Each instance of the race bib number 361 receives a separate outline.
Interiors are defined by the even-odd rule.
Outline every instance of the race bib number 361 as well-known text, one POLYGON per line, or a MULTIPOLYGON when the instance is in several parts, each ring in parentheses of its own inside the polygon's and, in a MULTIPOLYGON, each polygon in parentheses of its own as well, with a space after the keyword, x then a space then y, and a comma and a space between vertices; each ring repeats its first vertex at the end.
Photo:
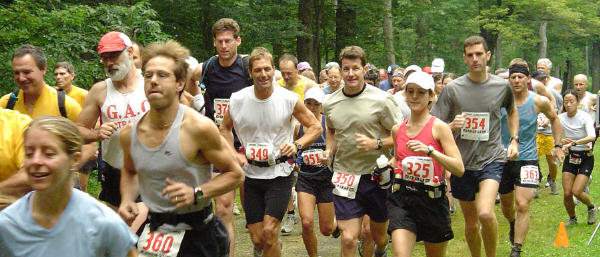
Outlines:
POLYGON ((142 233, 139 238, 138 242, 137 247, 139 254, 138 256, 150 256, 173 257, 177 256, 185 233, 185 230, 163 234, 156 231, 150 231, 149 224, 146 224, 142 233))
POLYGON ((461 130, 461 138, 467 140, 488 141, 489 137, 489 130, 490 126, 489 124, 490 114, 487 112, 465 112, 466 116, 464 125, 461 130))
POLYGON ((346 174, 338 172, 334 172, 332 178, 332 182, 334 185, 333 194, 351 199, 355 198, 357 190, 361 175, 356 175, 346 174))
POLYGON ((520 172, 520 184, 538 185, 539 183, 539 171, 537 166, 533 165, 526 165, 521 167, 520 172))

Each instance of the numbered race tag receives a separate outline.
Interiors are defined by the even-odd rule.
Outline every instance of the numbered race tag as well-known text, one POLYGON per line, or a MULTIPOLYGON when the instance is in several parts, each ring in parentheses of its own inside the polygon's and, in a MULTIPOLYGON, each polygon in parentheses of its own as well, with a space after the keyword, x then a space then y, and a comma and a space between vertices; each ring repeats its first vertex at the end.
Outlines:
POLYGON ((533 165, 526 165, 521 167, 520 172, 520 184, 538 185, 539 183, 539 170, 537 166, 533 165))
POLYGON ((323 150, 321 149, 312 149, 308 150, 303 150, 302 155, 303 163, 310 166, 322 166, 320 162, 320 160, 319 156, 322 154, 323 150))
POLYGON ((341 173, 336 171, 332 177, 332 182, 334 185, 333 194, 351 199, 355 198, 357 190, 361 175, 353 175, 341 173))
POLYGON ((402 159, 402 179, 413 182, 422 183, 426 185, 434 185, 433 181, 434 173, 433 161, 432 161, 431 157, 415 156, 410 156, 402 159))
POLYGON ((139 254, 138 256, 149 256, 174 257, 178 255, 180 248, 185 232, 185 230, 163 234, 156 231, 150 231, 149 224, 146 224, 142 233, 139 238, 138 242, 137 247, 139 254))
POLYGON ((490 116, 489 112, 464 112, 467 116, 463 127, 461 130, 461 138, 467 140, 488 141, 489 137, 489 120, 490 116))
POLYGON ((214 99, 214 107, 213 105, 214 111, 214 117, 215 121, 218 126, 220 125, 227 110, 229 102, 229 99, 225 99, 217 98, 218 99, 214 99))
POLYGON ((250 160, 264 162, 268 162, 270 166, 271 165, 275 165, 275 160, 273 156, 273 147, 271 144, 265 143, 248 143, 245 149, 247 159, 250 160))
POLYGON ((569 155, 569 163, 576 165, 582 164, 581 163, 582 159, 574 156, 573 155, 569 155))

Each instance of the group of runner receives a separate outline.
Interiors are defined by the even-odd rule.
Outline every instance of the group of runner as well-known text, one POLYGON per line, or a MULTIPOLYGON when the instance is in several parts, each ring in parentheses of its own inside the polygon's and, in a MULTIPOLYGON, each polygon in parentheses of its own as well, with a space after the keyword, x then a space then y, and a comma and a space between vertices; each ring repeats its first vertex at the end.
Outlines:
POLYGON ((552 194, 557 194, 556 168, 563 157, 562 184, 569 226, 576 223, 574 196, 588 207, 588 224, 596 223, 596 209, 586 189, 593 169, 592 145, 595 140, 596 96, 586 91, 588 78, 581 74, 574 78, 575 89, 561 93, 562 82, 550 77, 551 61, 541 58, 533 78, 527 62, 518 58, 511 61, 507 74, 491 75, 486 66, 491 56, 484 38, 475 35, 464 40, 463 59, 470 72, 458 78, 444 71, 444 61, 436 58, 429 69, 391 65, 385 73, 389 78, 379 83, 380 71, 366 61, 366 52, 356 45, 342 49, 338 62, 329 62, 316 83, 311 77, 311 66, 286 53, 278 61, 279 73, 271 52, 259 46, 248 55, 238 55, 237 48, 242 43, 238 23, 225 17, 211 27, 217 55, 199 64, 185 47, 174 41, 152 43, 144 48, 120 32, 109 32, 100 39, 97 50, 108 78, 93 85, 88 93, 72 84, 75 74, 70 63, 59 63, 53 67, 58 90, 46 85, 43 76, 47 68, 42 50, 26 44, 15 51, 11 64, 19 90, 0 98, 1 140, 7 147, 0 152, 0 207, 9 206, 0 213, 0 256, 66 255, 75 256, 118 256, 142 254, 154 256, 234 256, 234 232, 233 219, 235 191, 238 187, 255 256, 281 256, 280 232, 289 233, 295 222, 293 199, 296 193, 304 243, 308 256, 319 256, 314 225, 314 209, 318 208, 320 233, 341 238, 341 256, 380 256, 385 256, 391 239, 394 256, 410 256, 417 241, 424 241, 427 256, 445 256, 447 244, 454 236, 451 226, 452 199, 458 199, 465 221, 465 236, 471 256, 481 256, 481 242, 487 256, 495 256, 498 242, 498 222, 493 210, 496 196, 500 192, 502 212, 510 225, 511 256, 520 256, 529 226, 529 206, 542 178, 537 157, 545 155, 550 165, 548 181, 552 194), (73 188, 74 171, 81 171, 80 188, 87 186, 86 176, 96 159, 102 188, 99 197, 109 208, 73 188), (13 204, 11 196, 27 193, 13 204))

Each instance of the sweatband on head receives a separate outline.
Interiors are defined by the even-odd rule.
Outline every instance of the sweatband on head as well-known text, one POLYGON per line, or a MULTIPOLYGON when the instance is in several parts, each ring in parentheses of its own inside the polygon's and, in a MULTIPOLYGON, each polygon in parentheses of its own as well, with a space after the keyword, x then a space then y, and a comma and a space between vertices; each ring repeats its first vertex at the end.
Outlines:
POLYGON ((509 68, 509 76, 510 76, 514 73, 520 73, 525 75, 527 76, 531 75, 529 74, 529 70, 524 66, 518 65, 514 65, 509 68))

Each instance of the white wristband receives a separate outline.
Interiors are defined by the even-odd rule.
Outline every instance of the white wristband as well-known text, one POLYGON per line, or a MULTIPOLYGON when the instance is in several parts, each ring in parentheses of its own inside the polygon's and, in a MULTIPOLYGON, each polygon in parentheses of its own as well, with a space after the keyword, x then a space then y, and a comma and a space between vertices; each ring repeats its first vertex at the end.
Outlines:
POLYGON ((194 98, 193 103, 193 108, 202 114, 205 114, 205 102, 202 94, 200 93, 193 97, 194 98))

